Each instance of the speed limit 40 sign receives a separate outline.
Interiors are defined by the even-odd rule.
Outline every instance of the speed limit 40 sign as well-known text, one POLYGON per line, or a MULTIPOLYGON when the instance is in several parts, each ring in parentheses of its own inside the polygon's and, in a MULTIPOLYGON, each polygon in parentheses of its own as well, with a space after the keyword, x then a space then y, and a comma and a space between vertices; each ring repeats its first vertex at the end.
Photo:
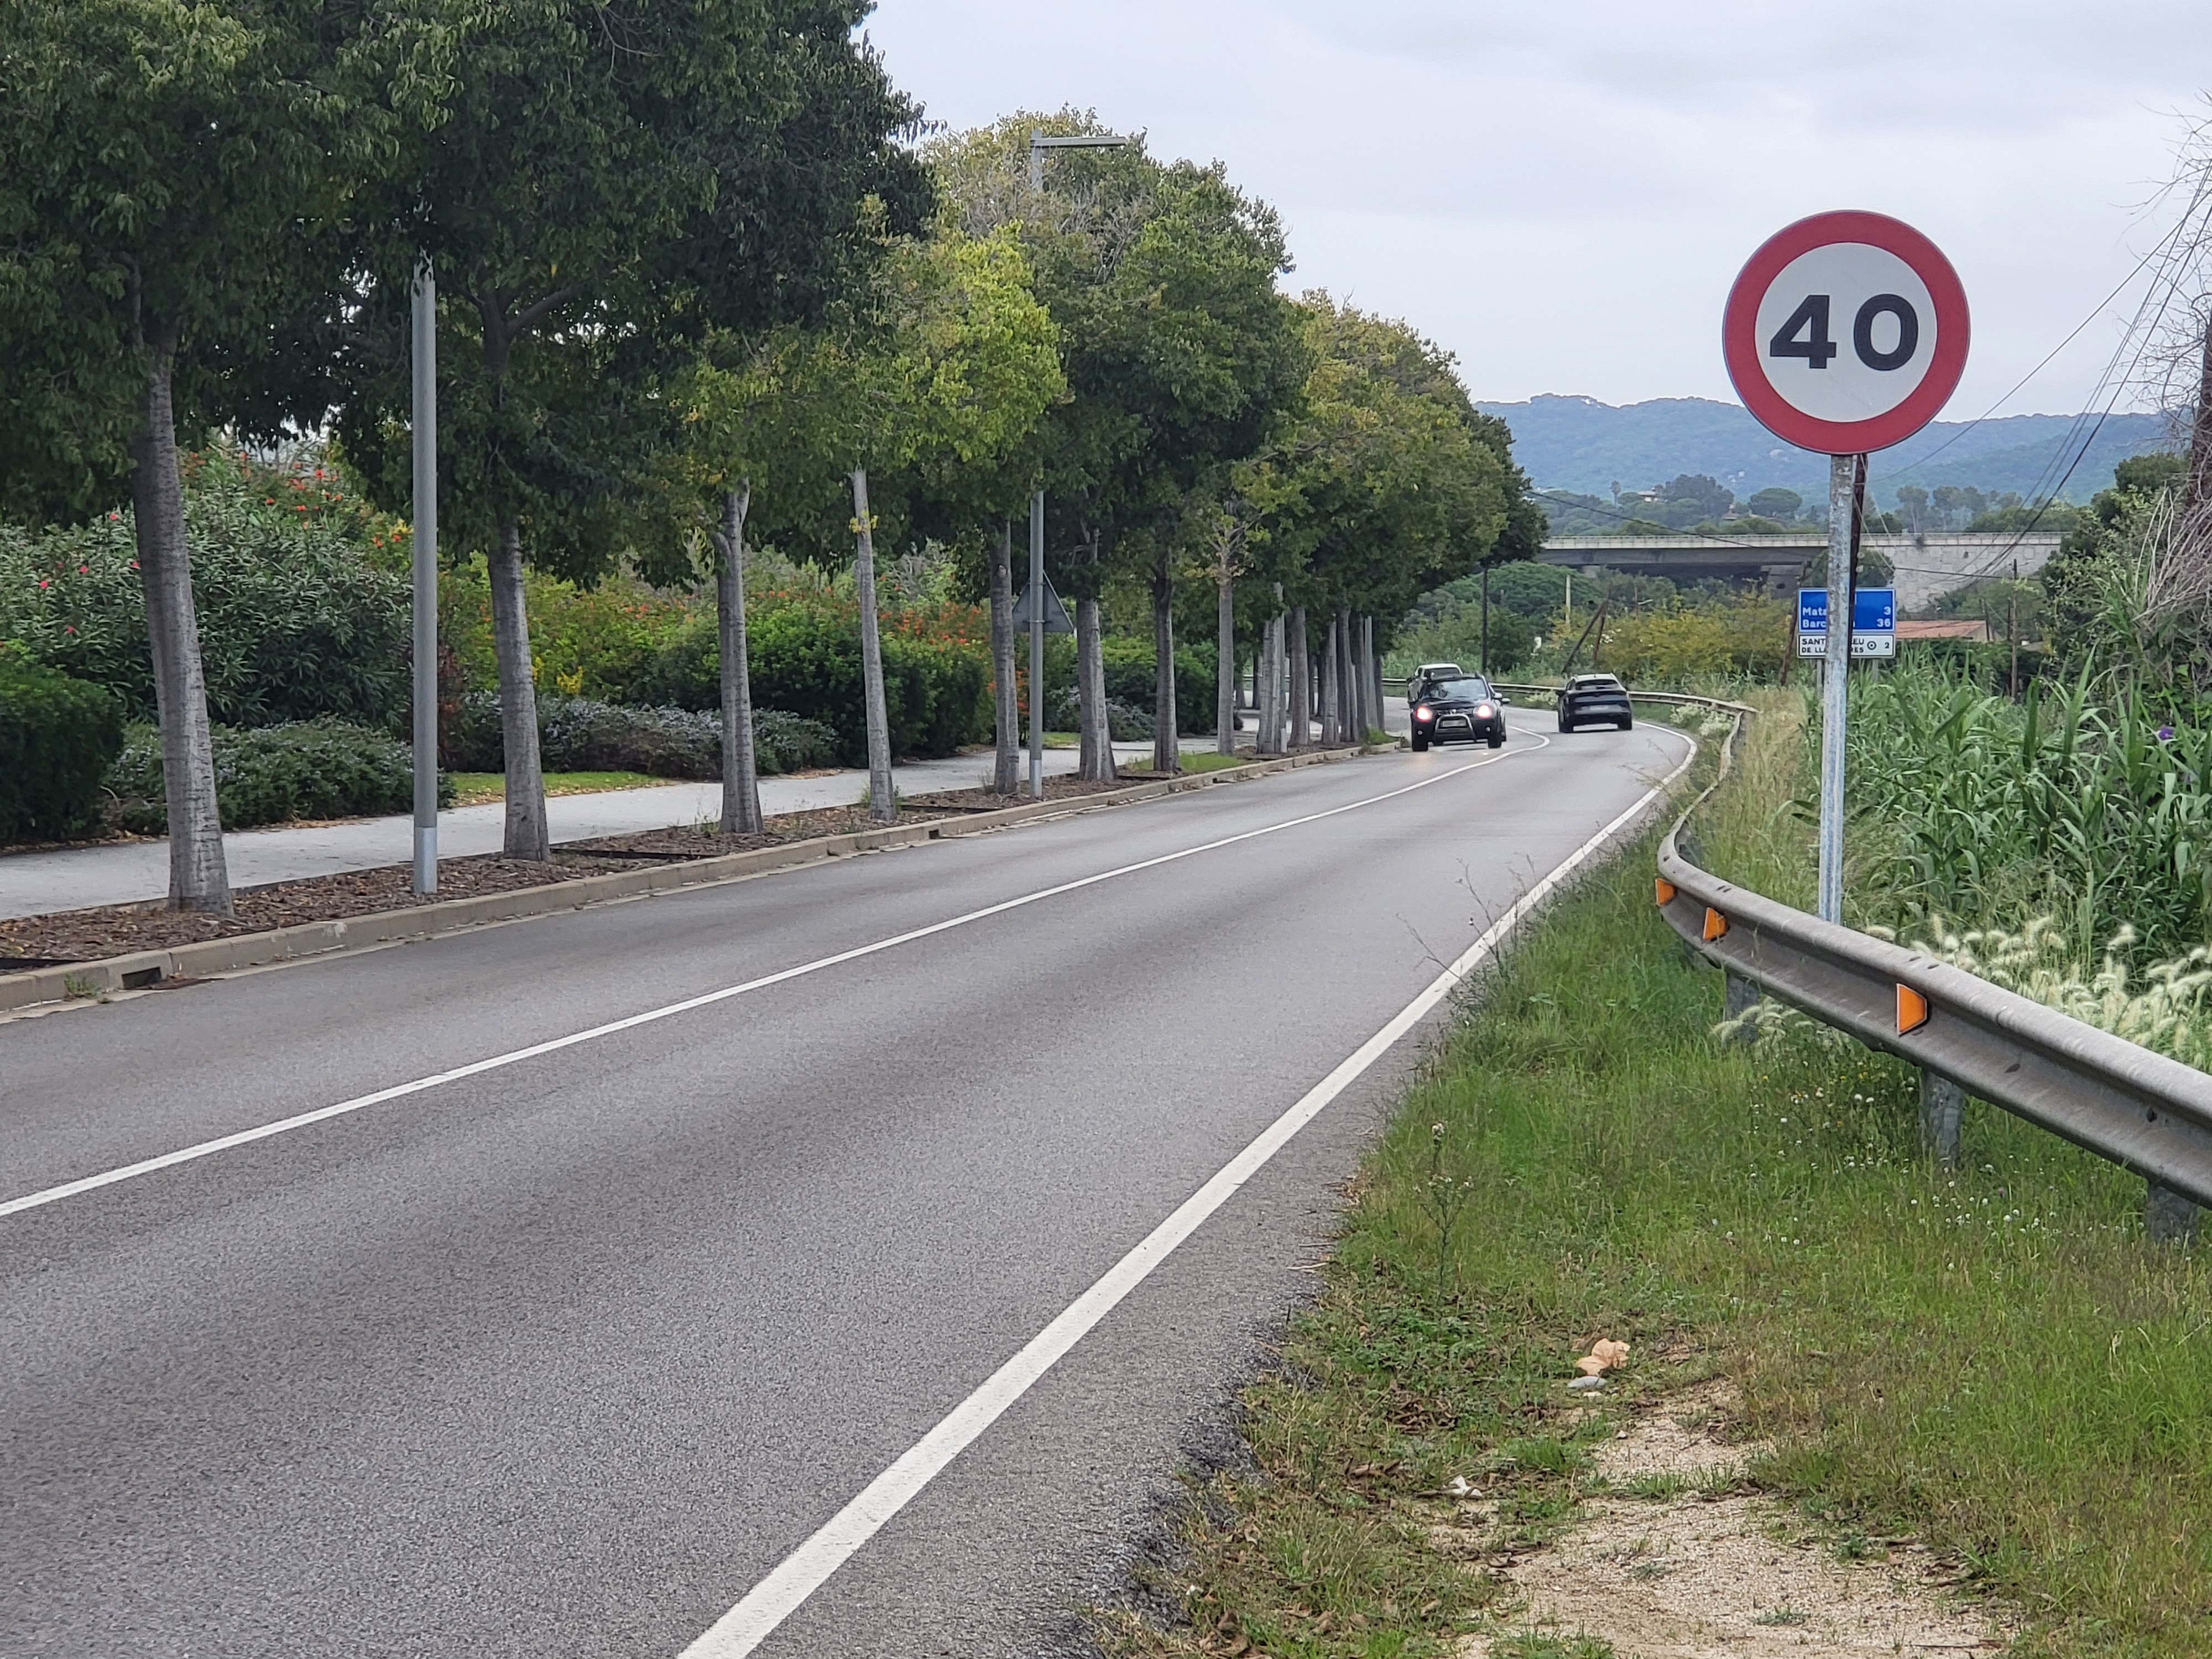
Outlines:
POLYGON ((1833 455, 1863 453, 1898 444, 1931 421, 1955 389, 1966 361, 1971 327, 1964 290, 1949 262, 1928 238, 1894 218, 1864 211, 1837 211, 1802 219, 1767 240, 1744 266, 1729 295, 1723 321, 1727 370, 1747 407, 1769 430, 1797 447, 1833 455))

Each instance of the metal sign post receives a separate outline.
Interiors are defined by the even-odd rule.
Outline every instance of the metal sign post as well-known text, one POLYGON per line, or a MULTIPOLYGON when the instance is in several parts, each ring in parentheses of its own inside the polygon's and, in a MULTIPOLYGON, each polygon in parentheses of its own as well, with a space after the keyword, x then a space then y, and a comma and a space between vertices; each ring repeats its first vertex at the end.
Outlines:
MULTIPOLYGON (((1042 799, 1044 794, 1042 763, 1043 744, 1043 702, 1045 615, 1042 606, 1033 607, 1029 620, 1030 661, 1030 790, 1033 798, 1042 799)), ((1042 591, 1044 580, 1044 494, 1041 489, 1033 494, 1030 528, 1030 592, 1034 595, 1042 591)))
POLYGON ((1854 504, 1865 459, 1862 453, 1831 457, 1826 611, 1830 624, 1821 683, 1822 718, 1818 836, 1817 913, 1824 921, 1840 921, 1842 914, 1843 835, 1848 673, 1851 657, 1849 619, 1854 619, 1856 605, 1851 580, 1854 504), (1846 638, 1842 649, 1832 648, 1838 631, 1846 638))
POLYGON ((412 556, 413 594, 413 886, 416 895, 428 896, 436 893, 438 810, 436 416, 435 286, 428 262, 418 271, 412 295, 412 503, 414 516, 412 556))
MULTIPOLYGON (((1819 214, 1784 228, 1752 254, 1730 291, 1723 318, 1723 351, 1731 379, 1750 413, 1785 441, 1832 457, 1822 691, 1818 913, 1826 921, 1842 921, 1844 767, 1849 665, 1859 651, 1854 556, 1867 454, 1903 441, 1934 417, 1956 387, 1966 360, 1971 326, 1963 289, 1948 261, 1924 235, 1893 218, 1865 211, 1819 214)), ((1799 652, 1806 655, 1814 631, 1806 613, 1799 652)))

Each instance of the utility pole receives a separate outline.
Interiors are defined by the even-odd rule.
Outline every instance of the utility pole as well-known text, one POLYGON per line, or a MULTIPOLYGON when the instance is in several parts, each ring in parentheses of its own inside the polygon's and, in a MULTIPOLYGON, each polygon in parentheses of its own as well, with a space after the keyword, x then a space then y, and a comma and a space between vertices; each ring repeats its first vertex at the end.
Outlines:
POLYGON ((2008 596, 2008 635, 2010 653, 2009 686, 2011 698, 2016 702, 2020 696, 2018 624, 2017 620, 2019 566, 2016 557, 2013 562, 2013 586, 2008 596))
POLYGON ((435 337, 436 304, 434 278, 427 260, 418 269, 412 295, 412 499, 414 529, 412 547, 413 815, 413 888, 417 896, 434 896, 437 889, 438 770, 437 641, 437 470, 435 337))

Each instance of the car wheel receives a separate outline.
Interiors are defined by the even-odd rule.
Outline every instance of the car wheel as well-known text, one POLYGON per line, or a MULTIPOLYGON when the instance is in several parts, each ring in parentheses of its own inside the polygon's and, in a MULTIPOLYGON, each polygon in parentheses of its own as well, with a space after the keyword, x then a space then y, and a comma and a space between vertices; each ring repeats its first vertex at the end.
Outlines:
POLYGON ((1632 716, 1623 719, 1617 722, 1618 728, 1624 731, 1633 729, 1633 720, 1632 716))
POLYGON ((1412 737, 1410 741, 1412 750, 1415 752, 1425 752, 1431 744, 1427 738, 1417 734, 1412 737))
POLYGON ((1505 740, 1503 736, 1494 736, 1488 738, 1487 743, 1488 747, 1493 750, 1498 749, 1504 745, 1505 740))
POLYGON ((1574 723, 1565 714, 1561 714, 1558 719, 1558 730, 1562 732, 1570 732, 1574 730, 1574 723))

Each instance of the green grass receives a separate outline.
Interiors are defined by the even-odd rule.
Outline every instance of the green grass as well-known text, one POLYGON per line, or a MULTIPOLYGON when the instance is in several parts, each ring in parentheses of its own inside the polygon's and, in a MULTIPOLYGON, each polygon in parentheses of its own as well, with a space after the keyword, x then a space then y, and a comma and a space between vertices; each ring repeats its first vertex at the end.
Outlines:
POLYGON ((1255 757, 1252 755, 1224 755, 1212 751, 1184 750, 1180 756, 1182 769, 1187 774, 1201 774, 1255 763, 1255 757))
MULTIPOLYGON (((550 772, 544 775, 545 793, 552 796, 605 792, 659 785, 672 781, 629 771, 581 771, 578 772, 550 772)), ((456 805, 471 805, 504 799, 504 775, 497 773, 456 772, 447 775, 454 787, 456 805)))
MULTIPOLYGON (((1185 1528, 1189 1559, 1165 1588, 1190 1614, 1188 1626, 1108 1620, 1109 1638, 1127 1653, 1231 1653, 1238 1638, 1272 1655, 1442 1656, 1500 1588, 1425 1546, 1454 1474, 1476 1481, 1525 1543, 1551 1536, 1575 1514, 1584 1440, 1609 1433, 1603 1411, 1574 1428, 1559 1413, 1573 1355, 1601 1334, 1635 1345, 1607 1408, 1722 1370, 1741 1383, 1750 1432, 1778 1442, 1751 1478, 1799 1505, 1845 1555, 1870 1539, 1917 1534, 1978 1586, 2016 1602, 2032 1622, 2020 1652, 2145 1659, 2212 1653, 2212 1277, 2197 1255, 2145 1242, 2140 1182, 1989 1107, 1969 1103, 1965 1169, 1943 1173, 1918 1152, 1914 1074, 1890 1060, 1807 1037, 1759 1052, 1717 1042, 1719 975, 1692 961, 1651 905, 1650 843, 1633 848, 1557 907, 1481 989, 1481 1015, 1462 1022, 1416 1083, 1364 1167, 1320 1298, 1288 1335, 1284 1370, 1245 1394, 1255 1474, 1213 1481, 1185 1528), (1472 1195, 1440 1249, 1440 1177, 1472 1195)), ((1702 827, 1707 864, 1788 899, 1802 879, 1805 827, 1780 808, 1804 745, 1778 720, 1702 827)))

